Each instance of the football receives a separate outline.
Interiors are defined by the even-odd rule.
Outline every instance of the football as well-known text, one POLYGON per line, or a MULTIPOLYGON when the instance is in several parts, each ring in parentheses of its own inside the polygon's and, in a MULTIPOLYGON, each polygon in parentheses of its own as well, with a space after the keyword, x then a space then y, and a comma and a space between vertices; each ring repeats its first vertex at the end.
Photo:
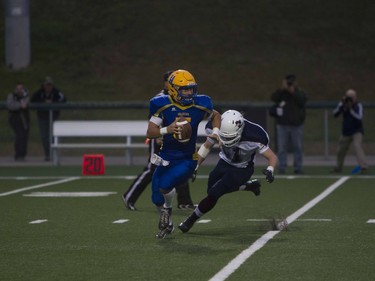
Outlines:
POLYGON ((190 124, 186 119, 181 119, 180 117, 180 121, 176 122, 177 126, 181 127, 181 130, 179 134, 174 134, 174 138, 180 142, 183 143, 185 143, 189 141, 191 137, 192 133, 192 128, 190 124))

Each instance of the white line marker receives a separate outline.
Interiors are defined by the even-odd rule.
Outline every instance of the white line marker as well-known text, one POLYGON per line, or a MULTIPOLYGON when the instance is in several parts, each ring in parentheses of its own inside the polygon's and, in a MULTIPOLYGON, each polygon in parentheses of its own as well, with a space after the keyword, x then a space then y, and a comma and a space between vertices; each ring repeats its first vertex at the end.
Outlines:
POLYGON ((330 222, 333 220, 331 219, 327 219, 321 218, 323 219, 316 218, 318 219, 299 219, 295 220, 298 221, 313 222, 330 222))
POLYGON ((203 224, 211 222, 211 220, 209 219, 202 219, 196 222, 199 223, 203 224))
POLYGON ((125 223, 129 221, 129 219, 120 219, 112 222, 115 224, 121 224, 125 223))
POLYGON ((375 225, 375 219, 370 219, 366 222, 369 223, 374 223, 375 225))
POLYGON ((117 192, 33 192, 29 194, 25 194, 22 196, 29 197, 101 197, 108 196, 113 194, 117 194, 117 192))
MULTIPOLYGON (((212 277, 209 281, 222 281, 226 279, 236 270, 249 258, 258 250, 262 248, 267 242, 281 231, 268 231, 251 245, 232 260, 228 264, 212 277)), ((346 181, 351 177, 345 176, 336 181, 336 182, 323 191, 323 192, 303 206, 291 215, 286 219, 289 225, 293 222, 299 217, 309 210, 326 197, 339 187, 346 181)))
POLYGON ((38 219, 40 220, 35 220, 28 223, 30 224, 39 224, 49 221, 46 219, 38 219))
MULTIPOLYGON (((298 219, 295 221, 315 222, 327 222, 332 221, 332 219, 320 218, 312 218, 310 219, 298 219)), ((246 221, 255 222, 267 222, 272 220, 270 219, 262 218, 260 219, 246 219, 246 221)))
POLYGON ((19 193, 21 192, 35 189, 59 184, 67 182, 72 181, 79 179, 79 177, 69 177, 71 178, 67 178, 60 180, 46 183, 32 186, 27 187, 18 189, 3 193, 0 193, 0 197, 14 194, 19 193))

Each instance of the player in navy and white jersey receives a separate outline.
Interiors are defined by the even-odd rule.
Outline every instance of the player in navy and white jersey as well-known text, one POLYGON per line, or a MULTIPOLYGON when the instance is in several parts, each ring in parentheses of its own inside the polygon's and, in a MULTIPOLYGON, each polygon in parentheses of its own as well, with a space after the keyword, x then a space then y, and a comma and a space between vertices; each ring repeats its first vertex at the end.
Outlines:
POLYGON ((159 96, 155 97, 150 100, 150 117, 147 133, 147 138, 157 138, 162 136, 163 142, 159 155, 153 155, 152 162, 158 166, 155 171, 152 181, 152 200, 154 204, 161 207, 161 211, 159 223, 159 232, 156 238, 163 238, 173 231, 173 225, 170 219, 175 191, 174 187, 188 180, 192 175, 197 164, 196 145, 198 126, 201 121, 208 118, 212 118, 213 132, 217 137, 220 125, 220 114, 213 110, 213 105, 209 96, 197 94, 197 84, 192 74, 185 70, 176 70, 168 77, 168 96, 159 96), (177 137, 181 129, 177 123, 181 117, 188 121, 192 128, 192 134, 188 142, 181 143, 177 137))
MULTIPOLYGON (((263 170, 267 181, 272 183, 274 179, 273 173, 274 169, 277 164, 277 157, 269 147, 269 138, 267 132, 259 125, 251 122, 243 118, 242 114, 234 110, 228 110, 221 115, 221 126, 219 132, 220 151, 219 155, 220 159, 215 167, 211 172, 208 179, 207 196, 201 200, 198 206, 190 216, 178 226, 182 232, 188 232, 195 222, 195 221, 214 208, 219 198, 228 193, 243 190, 251 191, 256 195, 260 195, 260 183, 256 180, 249 180, 253 174, 256 154, 259 153, 268 160, 268 167, 263 170)), ((207 138, 206 142, 202 145, 198 152, 199 156, 196 172, 200 164, 204 161, 215 142, 212 138, 207 138)))

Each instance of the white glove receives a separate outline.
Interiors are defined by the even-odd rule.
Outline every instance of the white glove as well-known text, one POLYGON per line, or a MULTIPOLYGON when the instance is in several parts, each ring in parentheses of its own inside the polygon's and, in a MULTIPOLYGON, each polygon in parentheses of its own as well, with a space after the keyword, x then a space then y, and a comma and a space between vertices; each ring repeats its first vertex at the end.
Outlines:
POLYGON ((151 157, 150 162, 155 165, 158 166, 167 166, 169 165, 169 161, 162 159, 159 155, 155 154, 154 153, 151 157))

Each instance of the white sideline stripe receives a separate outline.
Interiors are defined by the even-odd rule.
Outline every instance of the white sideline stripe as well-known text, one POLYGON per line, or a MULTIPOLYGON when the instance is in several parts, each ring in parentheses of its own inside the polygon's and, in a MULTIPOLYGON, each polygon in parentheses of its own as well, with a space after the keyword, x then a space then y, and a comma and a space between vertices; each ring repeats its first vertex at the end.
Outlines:
POLYGON ((72 181, 79 179, 79 177, 69 177, 71 178, 67 178, 60 180, 51 182, 37 185, 27 187, 18 189, 3 193, 0 193, 0 197, 14 194, 19 193, 25 191, 31 190, 48 186, 55 185, 67 182, 72 181))
POLYGON ((375 219, 370 219, 366 222, 369 223, 375 223, 375 219))
POLYGON ((115 224, 120 224, 125 223, 129 221, 129 219, 120 219, 112 222, 115 224))
POLYGON ((198 223, 202 223, 203 224, 211 222, 211 220, 209 219, 202 219, 196 222, 198 223))
POLYGON ((117 194, 117 192, 33 192, 29 194, 23 194, 23 196, 28 197, 101 197, 108 196, 113 194, 117 194))
POLYGON ((39 224, 49 221, 46 219, 38 219, 40 220, 35 220, 28 223, 30 224, 39 224))
MULTIPOLYGON (((43 179, 41 180, 50 179, 65 179, 68 177, 66 176, 0 176, 0 180, 38 180, 43 179)), ((130 180, 134 179, 138 176, 137 175, 119 176, 91 176, 87 175, 89 176, 78 176, 75 178, 82 179, 109 179, 125 179, 130 180)))
MULTIPOLYGON (((212 277, 209 281, 223 281, 228 277, 236 270, 250 257, 257 251, 263 247, 267 242, 281 231, 268 231, 251 245, 228 263, 228 264, 212 277)), ((293 222, 299 217, 309 210, 326 197, 340 186, 351 177, 346 176, 341 178, 326 189, 320 194, 292 214, 286 219, 289 225, 293 222)))

